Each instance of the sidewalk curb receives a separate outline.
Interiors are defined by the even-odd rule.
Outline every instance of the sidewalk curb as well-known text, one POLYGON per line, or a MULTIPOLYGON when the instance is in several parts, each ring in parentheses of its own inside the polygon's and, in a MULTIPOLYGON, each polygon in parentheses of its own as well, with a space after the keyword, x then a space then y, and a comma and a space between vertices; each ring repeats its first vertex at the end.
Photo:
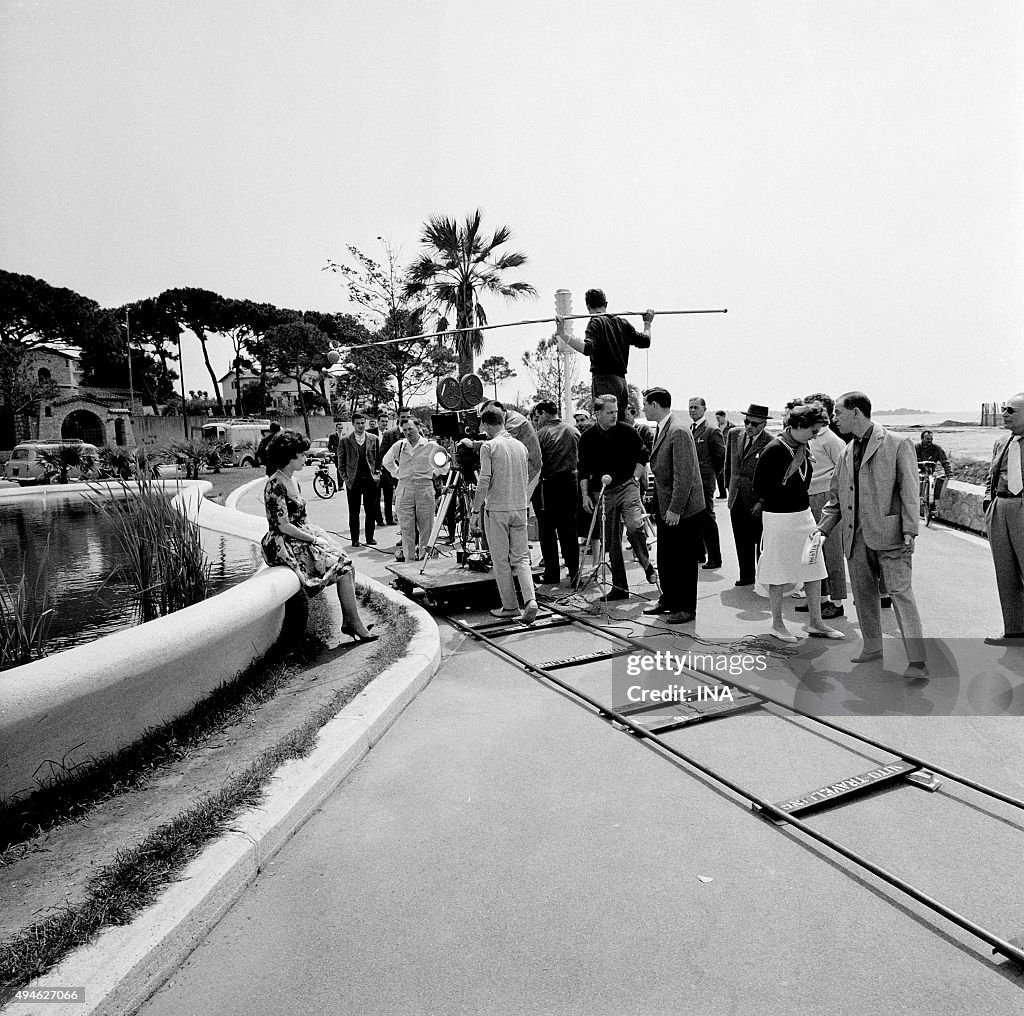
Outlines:
MULTIPOLYGON (((402 659, 382 673, 319 732, 317 745, 308 757, 287 761, 272 778, 261 805, 237 818, 232 830, 203 849, 159 899, 127 926, 106 929, 92 944, 78 949, 50 972, 25 987, 85 986, 85 1002, 50 1004, 46 1012, 62 1016, 130 1016, 171 976, 259 874, 261 869, 337 788, 435 674, 441 662, 440 634, 434 621, 423 608, 375 580, 364 577, 359 581, 407 610, 418 626, 402 659)), ((0 1009, 1 1013, 15 1012, 12 1004, 0 1009)))

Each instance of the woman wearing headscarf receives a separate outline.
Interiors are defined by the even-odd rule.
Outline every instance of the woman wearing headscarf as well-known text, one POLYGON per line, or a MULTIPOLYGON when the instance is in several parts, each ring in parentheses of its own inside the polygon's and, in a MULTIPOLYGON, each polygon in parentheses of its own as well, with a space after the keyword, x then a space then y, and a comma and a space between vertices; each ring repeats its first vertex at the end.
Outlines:
POLYGON ((799 639, 787 630, 782 614, 784 592, 794 584, 803 583, 807 596, 810 623, 803 630, 813 637, 843 639, 843 633, 826 625, 821 616, 820 603, 820 583, 828 574, 821 547, 810 564, 802 561, 806 541, 817 528, 809 504, 808 492, 813 471, 813 461, 808 446, 813 436, 828 423, 821 405, 798 405, 791 408, 782 434, 766 446, 757 464, 753 479, 753 493, 762 510, 763 531, 761 552, 757 568, 757 583, 767 586, 772 614, 771 636, 783 642, 794 643, 799 639))

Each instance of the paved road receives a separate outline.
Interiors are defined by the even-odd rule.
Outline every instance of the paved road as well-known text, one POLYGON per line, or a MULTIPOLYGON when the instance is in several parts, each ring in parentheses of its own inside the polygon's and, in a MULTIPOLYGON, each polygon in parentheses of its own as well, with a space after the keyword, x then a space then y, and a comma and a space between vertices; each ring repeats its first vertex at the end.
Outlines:
MULTIPOLYGON (((1020 1013, 1024 975, 992 962, 987 949, 791 831, 757 820, 740 800, 611 727, 573 700, 513 670, 445 625, 443 668, 351 778, 291 841, 176 975, 142 1010, 148 1016, 210 1012, 467 1013, 837 1013, 1020 1013)), ((899 640, 886 641, 888 667, 861 678, 849 664, 850 643, 801 647, 802 667, 775 661, 762 683, 774 694, 804 695, 830 684, 848 704, 846 722, 1024 797, 1021 718, 940 714, 973 694, 972 675, 1008 675, 1017 703, 1024 692, 1021 655, 978 648, 981 636, 999 630, 992 567, 984 541, 938 529, 923 533, 915 559, 918 599, 948 676, 964 694, 926 688, 906 699, 899 640), (896 688, 889 698, 871 697, 877 687, 896 688)), ((974 800, 948 782, 937 795, 906 785, 821 814, 815 826, 838 837, 1004 936, 1024 934, 1024 815, 974 800)), ((870 768, 877 752, 858 753, 798 722, 760 711, 670 734, 674 743, 775 800, 870 768)), ((728 558, 720 578, 702 578, 698 635, 727 640, 768 628, 767 602, 732 587, 736 564, 728 558)), ((588 636, 523 633, 515 645, 535 660, 591 649, 588 636)), ((343 532, 343 500, 311 505, 315 521, 343 532)), ((608 688, 607 664, 578 673, 593 688, 608 688)), ((356 551, 361 569, 380 575, 383 556, 356 551)), ((685 649, 689 639, 674 635, 663 644, 685 649)))

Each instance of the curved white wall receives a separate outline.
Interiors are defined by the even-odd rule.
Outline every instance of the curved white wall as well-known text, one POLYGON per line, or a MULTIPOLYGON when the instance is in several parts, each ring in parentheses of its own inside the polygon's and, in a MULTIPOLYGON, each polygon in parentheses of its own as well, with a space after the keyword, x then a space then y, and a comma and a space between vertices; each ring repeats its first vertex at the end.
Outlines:
MULTIPOLYGON (((182 611, 0 674, 0 799, 28 793, 52 775, 48 759, 69 767, 118 751, 139 738, 144 731, 179 716, 266 653, 280 635, 287 600, 300 590, 296 576, 286 568, 264 569, 253 578, 182 611)), ((264 519, 234 511, 202 499, 211 486, 207 481, 157 481, 166 488, 182 488, 175 503, 207 529, 258 541, 267 530, 264 519)), ((0 489, 0 500, 29 497, 80 497, 94 485, 72 484, 60 487, 0 489)))

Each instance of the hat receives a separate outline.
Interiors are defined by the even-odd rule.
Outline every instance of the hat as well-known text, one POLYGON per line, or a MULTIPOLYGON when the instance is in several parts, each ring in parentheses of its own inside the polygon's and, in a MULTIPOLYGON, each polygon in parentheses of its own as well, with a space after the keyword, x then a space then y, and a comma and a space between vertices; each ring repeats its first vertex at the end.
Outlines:
POLYGON ((750 417, 766 420, 772 419, 769 414, 768 407, 751 403, 744 415, 750 417))

